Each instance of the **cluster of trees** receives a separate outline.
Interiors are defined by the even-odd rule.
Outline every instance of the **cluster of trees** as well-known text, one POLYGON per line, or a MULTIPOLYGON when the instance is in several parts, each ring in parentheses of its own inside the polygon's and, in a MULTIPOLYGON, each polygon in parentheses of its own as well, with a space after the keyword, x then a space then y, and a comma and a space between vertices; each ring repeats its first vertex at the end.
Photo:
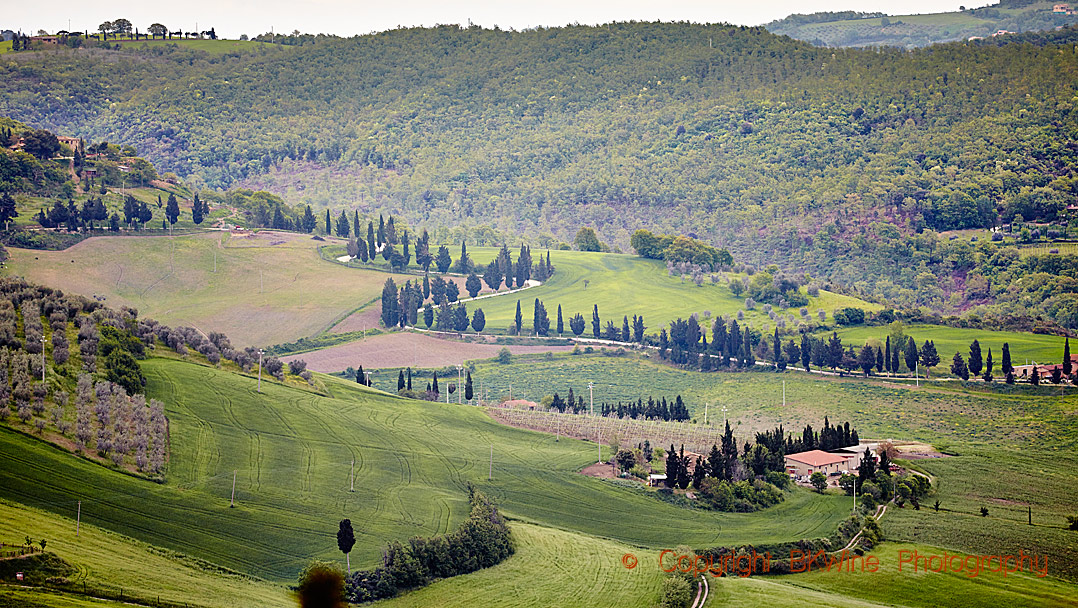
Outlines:
POLYGON ((719 367, 728 367, 733 364, 743 367, 752 367, 756 361, 754 349, 761 341, 759 333, 746 326, 742 328, 737 321, 732 319, 727 323, 726 318, 720 317, 715 319, 712 328, 712 341, 708 343, 705 331, 694 315, 687 320, 677 319, 671 323, 669 333, 665 328, 660 331, 658 343, 660 357, 679 365, 683 365, 707 371, 719 367))
MULTIPOLYGON (((646 402, 640 397, 636 402, 631 401, 626 404, 619 402, 615 405, 608 404, 604 402, 600 404, 599 410, 600 416, 623 418, 671 421, 686 421, 690 419, 689 411, 681 396, 677 395, 669 404, 665 396, 657 400, 650 396, 646 402)), ((568 391, 568 395, 564 398, 555 392, 549 402, 544 398, 543 402, 549 410, 563 413, 568 412, 575 414, 588 413, 591 406, 585 402, 583 396, 575 394, 571 386, 568 391)))
POLYGON ((694 238, 682 236, 655 234, 645 229, 638 229, 631 235, 630 244, 638 254, 646 258, 663 260, 669 263, 687 262, 716 271, 727 268, 733 264, 733 258, 727 249, 717 249, 694 238))
POLYGON ((778 452, 771 453, 765 445, 746 443, 740 457, 737 444, 728 423, 719 445, 713 445, 710 454, 697 456, 694 462, 684 452, 684 446, 679 453, 672 444, 666 459, 666 487, 687 489, 690 485, 699 492, 702 503, 713 509, 723 511, 750 512, 776 504, 783 500, 782 490, 789 481, 783 469, 782 438, 778 438, 778 452))
POLYGON ((384 549, 382 565, 372 570, 354 572, 347 579, 347 595, 350 602, 358 604, 392 597, 402 592, 429 584, 432 580, 465 574, 498 564, 513 554, 515 547, 509 527, 494 502, 469 484, 469 501, 471 508, 468 518, 452 533, 429 538, 414 537, 406 543, 392 542, 384 549))
POLYGON ((398 289, 392 278, 388 278, 384 284, 382 294, 381 321, 386 328, 399 327, 418 326, 421 314, 424 325, 428 329, 432 327, 440 331, 464 332, 470 327, 478 333, 482 332, 486 325, 485 315, 481 308, 476 308, 470 317, 466 305, 461 302, 452 307, 451 302, 457 302, 459 295, 457 284, 452 281, 444 281, 440 276, 431 281, 425 276, 423 283, 408 281, 398 289), (420 308, 427 296, 439 303, 437 308, 429 301, 420 308))
MULTIPOLYGON (((139 470, 159 474, 163 473, 167 455, 167 426, 162 403, 154 399, 147 403, 142 395, 129 395, 121 385, 106 381, 93 382, 89 374, 83 373, 78 376, 75 398, 76 423, 74 437, 76 445, 80 450, 94 449, 101 456, 110 457, 117 466, 123 466, 126 456, 130 455, 139 470)), ((57 395, 57 407, 61 409, 66 405, 67 395, 57 395)))

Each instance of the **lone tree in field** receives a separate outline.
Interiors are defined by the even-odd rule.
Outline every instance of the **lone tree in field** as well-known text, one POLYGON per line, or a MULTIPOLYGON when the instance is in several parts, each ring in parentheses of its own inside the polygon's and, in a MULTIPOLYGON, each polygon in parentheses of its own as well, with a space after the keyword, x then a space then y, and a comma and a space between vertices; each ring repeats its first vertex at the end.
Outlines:
POLYGON ((925 373, 925 377, 928 378, 931 368, 939 364, 940 362, 940 358, 932 340, 926 340, 920 352, 920 363, 926 368, 925 373))
POLYGON ((818 471, 813 473, 810 477, 810 481, 817 491, 821 493, 826 489, 827 483, 827 478, 825 474, 818 471))
POLYGON ((601 324, 599 315, 597 307, 597 303, 593 307, 592 326, 592 330, 594 338, 601 338, 601 324))
POLYGON ((1006 376, 1012 376, 1014 369, 1011 361, 1011 357, 1009 347, 1009 343, 1003 343, 1003 351, 1001 365, 1001 372, 1006 376))
POLYGON ((346 556, 346 563, 350 575, 350 558, 349 554, 355 543, 354 533, 349 519, 345 519, 339 522, 339 529, 337 533, 337 541, 338 547, 346 556))

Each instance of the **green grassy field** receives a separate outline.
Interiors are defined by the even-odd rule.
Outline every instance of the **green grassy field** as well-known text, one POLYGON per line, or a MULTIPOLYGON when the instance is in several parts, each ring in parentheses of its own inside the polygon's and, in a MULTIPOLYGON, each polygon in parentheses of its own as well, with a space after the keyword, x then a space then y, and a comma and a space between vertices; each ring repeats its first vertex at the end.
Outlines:
MULTIPOLYGON (((1064 338, 1060 336, 949 327, 932 325, 910 325, 905 328, 904 334, 916 340, 919 348, 926 340, 934 341, 941 363, 931 371, 931 375, 952 377, 950 367, 954 353, 959 351, 966 360, 969 355, 969 346, 974 339, 980 342, 983 357, 987 357, 988 349, 992 349, 995 366, 994 375, 999 377, 1003 344, 1008 342, 1013 364, 1017 366, 1028 363, 1057 363, 1063 359, 1064 338)), ((888 326, 860 326, 840 329, 836 331, 845 344, 851 344, 859 348, 872 338, 883 344, 889 332, 888 326)), ((830 331, 819 335, 830 336, 830 331)), ((1073 347, 1078 350, 1078 342, 1073 347)))
MULTIPOLYGON (((514 397, 536 401, 556 391, 564 398, 570 387, 588 400, 587 382, 593 382, 596 408, 600 402, 614 403, 648 396, 673 398, 680 393, 695 418, 702 422, 704 403, 710 403, 710 423, 720 426, 725 406, 736 434, 744 437, 782 423, 788 431, 799 432, 807 423, 818 429, 828 414, 831 421, 851 421, 863 438, 906 439, 933 442, 990 442, 1019 448, 1033 442, 1050 442, 1054 445, 1075 445, 1076 436, 1073 419, 1078 393, 1060 400, 1058 388, 1037 388, 1026 386, 966 389, 954 383, 923 384, 920 389, 881 378, 872 379, 823 377, 790 370, 783 374, 765 371, 704 373, 684 370, 634 357, 621 358, 598 355, 517 356, 509 366, 487 361, 478 365, 472 377, 478 388, 481 381, 488 399, 495 400, 507 395, 511 384, 514 397), (786 407, 783 403, 783 381, 786 385, 786 407)), ((392 378, 378 379, 388 383, 392 378)))
POLYGON ((833 569, 780 577, 771 576, 739 578, 710 579, 712 595, 708 605, 786 605, 860 607, 897 606, 1073 606, 1074 586, 1051 578, 1040 578, 1026 574, 1012 574, 1004 578, 1000 573, 984 573, 972 578, 963 573, 945 572, 912 573, 910 564, 903 564, 899 573, 900 551, 916 551, 920 554, 943 555, 945 550, 920 544, 884 543, 870 553, 880 561, 877 572, 860 572, 860 561, 853 572, 833 569))
POLYGON ((106 304, 117 309, 124 304, 138 309, 142 315, 173 326, 190 325, 205 331, 224 331, 236 346, 276 344, 319 333, 339 319, 378 296, 387 275, 383 273, 352 270, 320 261, 311 237, 282 233, 261 232, 250 236, 229 237, 228 233, 212 232, 172 237, 94 237, 61 252, 11 249, 10 271, 33 281, 90 297, 103 294, 106 304))
MULTIPOLYGON (((173 554, 136 540, 98 527, 82 520, 77 538, 75 533, 76 523, 74 519, 0 500, 0 540, 20 542, 27 534, 35 540, 43 538, 47 540, 47 549, 75 567, 76 573, 68 578, 73 590, 81 592, 84 586, 88 595, 106 593, 113 597, 122 588, 128 597, 152 602, 159 597, 163 601, 186 602, 205 607, 233 607, 241 597, 258 606, 289 606, 294 604, 284 586, 278 585, 223 571, 218 567, 177 554, 173 554)), ((97 605, 101 603, 72 597, 64 599, 51 592, 27 594, 27 599, 52 606, 79 605, 97 605)), ((4 588, 0 595, 7 593, 12 589, 4 588)))
POLYGON ((798 491, 763 514, 722 514, 689 510, 656 500, 645 491, 628 489, 575 473, 595 458, 594 445, 500 426, 475 407, 438 405, 373 395, 350 382, 327 380, 333 399, 265 382, 259 397, 252 379, 172 360, 154 359, 144 362, 149 394, 167 403, 172 449, 167 485, 140 481, 79 459, 20 434, 0 427, 0 458, 9 465, 0 470, 0 493, 6 498, 70 516, 83 499, 82 520, 244 572, 289 581, 310 558, 338 559, 333 536, 338 520, 347 517, 359 523, 353 565, 374 564, 385 541, 448 532, 464 517, 465 482, 474 482, 501 502, 507 516, 642 546, 765 542, 830 534, 849 508, 843 498, 798 491), (348 492, 351 458, 356 462, 356 492, 348 492), (494 481, 486 481, 491 444, 495 453, 494 481), (236 475, 236 509, 229 508, 233 471, 236 475))
MULTIPOLYGON (((633 255, 592 253, 571 251, 550 251, 551 260, 556 268, 555 275, 544 285, 523 292, 483 300, 469 306, 481 306, 486 316, 488 332, 505 332, 515 316, 517 299, 521 301, 525 327, 531 326, 534 298, 544 302, 551 320, 551 332, 556 331, 557 307, 562 306, 566 333, 570 334, 569 319, 578 312, 586 319, 585 335, 591 337, 592 306, 597 304, 603 327, 609 318, 621 329, 623 316, 644 315, 648 333, 658 333, 660 327, 679 317, 685 318, 699 312, 702 319, 720 315, 734 316, 744 308, 744 297, 735 297, 725 283, 713 284, 708 279, 699 287, 689 279, 669 276, 664 263, 633 255)), ((838 308, 853 306, 875 311, 879 306, 847 296, 821 291, 819 297, 810 298, 809 313, 814 316, 819 308, 829 313, 838 308)), ((475 263, 483 267, 498 254, 498 248, 469 248, 469 254, 475 263)), ((757 327, 774 324, 763 311, 763 305, 759 303, 754 311, 744 311, 748 322, 757 327)), ((786 312, 798 317, 798 310, 794 308, 786 312)), ((532 252, 537 260, 539 250, 532 252)))
POLYGON ((517 545, 517 553, 501 564, 478 572, 437 582, 430 586, 378 604, 390 608, 438 606, 444 608, 482 606, 493 608, 545 607, 554 604, 565 607, 616 606, 631 608, 649 608, 657 604, 663 573, 658 570, 658 551, 639 549, 620 543, 518 523, 511 526, 517 545), (638 566, 631 570, 624 567, 620 558, 630 552, 638 559, 638 566))

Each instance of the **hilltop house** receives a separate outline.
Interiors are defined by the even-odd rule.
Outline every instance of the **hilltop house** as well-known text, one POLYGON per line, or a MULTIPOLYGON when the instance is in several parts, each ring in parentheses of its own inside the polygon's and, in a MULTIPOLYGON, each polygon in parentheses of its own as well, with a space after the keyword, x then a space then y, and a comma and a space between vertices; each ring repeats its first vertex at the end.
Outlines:
MULTIPOLYGON (((1060 373, 1063 374, 1063 364, 1038 364, 1034 363, 1026 365, 1014 366, 1014 373, 1015 377, 1025 379, 1030 377, 1034 368, 1037 369, 1040 379, 1046 381, 1051 378, 1052 373, 1055 369, 1059 369, 1060 373)), ((1072 370, 1072 374, 1078 370, 1078 353, 1070 355, 1072 370)))
POLYGON ((1070 4, 1062 3, 1060 4, 1054 4, 1052 13, 1057 14, 1065 14, 1063 15, 1075 14, 1069 5, 1070 4))

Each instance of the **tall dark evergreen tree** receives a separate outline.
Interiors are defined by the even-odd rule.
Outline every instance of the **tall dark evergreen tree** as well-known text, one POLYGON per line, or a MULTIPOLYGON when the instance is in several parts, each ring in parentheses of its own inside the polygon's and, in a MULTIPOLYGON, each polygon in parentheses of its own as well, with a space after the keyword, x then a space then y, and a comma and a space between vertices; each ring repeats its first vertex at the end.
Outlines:
POLYGON ((564 325, 563 321, 562 308, 560 304, 558 306, 557 319, 557 323, 556 327, 559 337, 563 334, 564 330, 564 325))
POLYGON ((178 202, 174 194, 170 193, 166 206, 165 213, 170 225, 174 225, 179 219, 180 213, 178 202))
POLYGON ((465 387, 464 398, 470 402, 473 398, 474 394, 471 372, 467 370, 465 382, 465 387))
POLYGON ((807 371, 811 371, 811 362, 812 350, 814 347, 814 341, 807 333, 802 335, 800 347, 801 361, 803 368, 807 371))
POLYGON ((397 386, 398 392, 402 390, 406 387, 406 382, 404 372, 403 370, 400 370, 399 373, 397 386))
POLYGON ((1063 353, 1062 372, 1064 376, 1068 377, 1072 374, 1073 368, 1070 354, 1069 343, 1069 336, 1065 340, 1065 344, 1063 353))
POLYGON ((338 237, 347 238, 350 234, 350 223, 345 210, 342 210, 336 224, 336 233, 338 237))
POLYGON ((1013 374, 1014 370, 1011 360, 1011 356, 1009 348, 1009 343, 1004 343, 1002 349, 1003 348, 1001 366, 1001 372, 1005 375, 1009 375, 1013 374))
POLYGON ((629 342, 631 338, 631 332, 629 322, 627 316, 623 316, 623 322, 621 334, 621 341, 625 342, 629 342))
POLYGON ((982 354, 979 342, 975 338, 969 348, 969 356, 967 366, 969 374, 973 376, 979 376, 983 367, 982 354))
POLYGON ((195 225, 200 225, 204 219, 202 207, 201 203, 197 200, 197 196, 192 205, 192 220, 195 225))
POLYGON ((984 371, 982 378, 985 382, 991 382, 993 378, 992 374, 994 365, 993 360, 991 348, 990 348, 987 355, 985 362, 984 371))
POLYGON ((891 342, 891 338, 889 334, 886 338, 885 347, 884 362, 887 373, 893 373, 894 371, 891 366, 892 357, 891 342))
POLYGON ((325 233, 327 236, 332 235, 331 222, 330 212, 328 208, 325 213, 325 233))
POLYGON ((337 533, 337 539, 338 547, 346 556, 346 560, 348 572, 350 575, 350 559, 349 555, 355 543, 354 532, 349 519, 345 519, 339 522, 339 529, 337 533))
POLYGON ((309 234, 314 230, 317 224, 317 221, 311 209, 310 205, 306 205, 302 222, 303 231, 309 234))
POLYGON ((914 372, 918 368, 919 353, 915 342, 913 338, 909 336, 904 352, 904 356, 906 367, 910 372, 914 372))
POLYGON ((600 318, 598 312, 597 305, 596 303, 593 307, 592 326, 592 330, 594 338, 601 338, 601 327, 600 318))
POLYGON ((434 262, 439 272, 443 274, 448 272, 452 264, 452 260, 448 248, 443 245, 439 249, 437 256, 434 262))
POLYGON ((520 302, 519 298, 516 305, 516 310, 514 320, 514 325, 517 336, 520 334, 522 327, 522 315, 520 302))
POLYGON ((382 304, 381 319, 384 326, 388 328, 394 327, 399 323, 400 317, 400 313, 396 285, 391 277, 386 279, 383 289, 382 296, 382 304))
POLYGON ((925 369, 925 377, 928 378, 931 368, 934 367, 940 363, 940 359, 934 345, 934 342, 930 340, 926 340, 921 350, 920 357, 920 361, 925 369))
POLYGON ((960 353, 956 352, 953 358, 951 368, 951 373, 956 376, 961 378, 964 380, 968 380, 970 375, 970 371, 966 362, 960 353))
POLYGON ((358 214, 358 210, 353 210, 352 227, 352 235, 353 233, 358 240, 361 234, 361 227, 359 218, 358 214))

